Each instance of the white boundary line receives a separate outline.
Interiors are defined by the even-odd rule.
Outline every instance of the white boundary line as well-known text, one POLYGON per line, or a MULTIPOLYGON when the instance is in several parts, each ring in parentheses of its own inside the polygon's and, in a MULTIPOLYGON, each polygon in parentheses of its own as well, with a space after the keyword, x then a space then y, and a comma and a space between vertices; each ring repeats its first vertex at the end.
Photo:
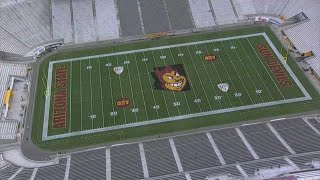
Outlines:
POLYGON ((311 100, 312 98, 290 68, 288 64, 285 63, 283 58, 269 38, 266 33, 255 33, 257 34, 244 35, 224 38, 193 42, 187 43, 164 46, 121 52, 92 56, 76 58, 54 61, 49 62, 48 74, 47 87, 47 93, 51 95, 51 89, 53 70, 53 65, 57 63, 67 62, 72 61, 85 60, 89 58, 94 59, 92 58, 106 57, 124 54, 140 52, 144 52, 152 50, 165 49, 176 47, 180 47, 199 44, 222 41, 234 39, 253 37, 259 36, 263 36, 269 44, 272 49, 294 81, 306 97, 295 98, 257 104, 243 106, 230 108, 192 114, 166 118, 147 121, 121 125, 96 129, 81 131, 70 133, 48 136, 49 110, 50 112, 50 96, 46 96, 45 108, 44 117, 44 123, 42 135, 42 139, 43 141, 74 136, 94 133, 125 128, 165 122, 192 118, 210 115, 249 109, 281 104, 311 100))

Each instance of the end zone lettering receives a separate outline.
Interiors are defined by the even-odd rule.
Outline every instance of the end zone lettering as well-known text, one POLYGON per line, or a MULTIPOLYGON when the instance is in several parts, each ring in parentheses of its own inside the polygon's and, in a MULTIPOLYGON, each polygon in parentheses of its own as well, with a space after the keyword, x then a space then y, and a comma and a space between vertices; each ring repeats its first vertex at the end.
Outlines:
POLYGON ((285 87, 292 86, 293 84, 291 80, 290 80, 280 64, 279 64, 278 60, 274 57, 272 52, 269 50, 267 45, 263 44, 259 44, 256 46, 259 51, 260 55, 266 60, 268 67, 269 68, 279 84, 281 85, 279 86, 285 87))
POLYGON ((67 112, 67 81, 68 67, 69 66, 65 65, 64 66, 60 66, 56 67, 55 74, 55 86, 54 84, 55 89, 54 94, 53 113, 52 124, 52 128, 66 128, 67 112))

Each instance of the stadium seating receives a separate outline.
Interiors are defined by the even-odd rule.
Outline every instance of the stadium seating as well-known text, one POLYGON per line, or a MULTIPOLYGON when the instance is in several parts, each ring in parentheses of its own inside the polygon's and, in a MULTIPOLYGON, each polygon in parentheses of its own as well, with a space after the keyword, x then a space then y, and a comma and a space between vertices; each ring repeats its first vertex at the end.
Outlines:
POLYGON ((290 157, 291 160, 302 169, 308 169, 312 168, 311 163, 312 160, 315 160, 320 161, 320 153, 318 152, 314 153, 306 154, 303 155, 295 156, 290 157))
POLYGON ((243 126, 240 128, 247 140, 251 145, 260 158, 267 158, 276 156, 280 156, 284 154, 289 154, 288 150, 284 147, 276 137, 268 128, 265 124, 256 124, 258 125, 243 126), (266 151, 266 149, 271 149, 274 151, 266 151))
POLYGON ((67 43, 73 42, 73 32, 71 20, 70 1, 68 0, 53 0, 52 2, 51 0, 52 8, 52 20, 53 38, 56 39, 64 39, 64 42, 67 43))
POLYGON ((48 0, 40 1, 32 0, 27 1, 20 1, 16 3, 2 7, 0 11, 0 17, 1 15, 0 24, 0 32, 5 38, 4 45, 1 45, 0 51, 6 51, 23 55, 29 51, 33 48, 46 41, 50 41, 52 39, 50 33, 50 16, 49 14, 50 4, 48 0), (48 9, 45 12, 44 9, 48 9))
POLYGON ((245 17, 248 16, 252 15, 257 14, 256 10, 253 3, 253 0, 234 0, 233 2, 237 13, 238 15, 239 20, 243 20, 248 18, 245 17))
POLYGON ((18 171, 19 167, 11 163, 7 162, 6 163, 8 164, 4 165, 6 166, 0 167, 0 179, 9 179, 12 175, 18 171))
POLYGON ((8 121, 0 121, 0 139, 14 139, 16 138, 16 134, 18 131, 18 124, 19 124, 18 122, 8 121))
POLYGON ((25 64, 18 64, 4 63, 0 62, 0 68, 2 71, 2 73, 0 75, 0 109, 3 105, 3 99, 8 86, 9 78, 10 75, 25 76, 27 75, 27 65, 25 64))
POLYGON ((320 149, 320 140, 319 142, 320 135, 319 135, 308 126, 305 122, 298 119, 299 120, 290 120, 291 127, 288 127, 287 123, 284 121, 273 122, 271 123, 274 128, 278 131, 281 136, 296 153, 306 152, 317 151, 320 149), (301 147, 302 142, 306 146, 302 147, 301 147))
POLYGON ((181 163, 185 171, 188 171, 201 168, 206 168, 216 166, 220 166, 221 164, 218 158, 210 144, 208 139, 206 135, 202 133, 200 134, 196 134, 188 136, 181 136, 174 138, 175 145, 180 158, 181 163))
POLYGON ((141 161, 138 144, 129 144, 131 145, 122 146, 118 146, 111 148, 111 171, 112 179, 142 179, 144 178, 141 161))
POLYGON ((237 18, 234 11, 230 0, 211 0, 211 2, 215 16, 217 19, 218 24, 221 25, 228 24, 232 24, 237 23, 237 18))
POLYGON ((241 166, 245 172, 249 175, 253 175, 257 169, 268 168, 278 168, 278 166, 289 165, 284 159, 280 158, 276 159, 273 159, 264 161, 254 162, 246 163, 242 163, 241 166))
POLYGON ((227 163, 228 164, 246 161, 253 160, 253 158, 251 154, 235 130, 231 128, 231 129, 220 130, 211 132, 212 137, 217 145, 222 155, 227 163))
POLYGON ((67 162, 66 158, 64 158, 59 160, 59 164, 51 166, 44 167, 38 168, 37 172, 35 176, 35 179, 41 179, 51 180, 64 179, 65 173, 66 162, 67 162))
POLYGON ((102 149, 99 149, 88 152, 87 151, 73 154, 71 157, 70 169, 69 178, 72 179, 106 179, 106 159, 105 157, 106 151, 104 148, 100 148, 102 149))
POLYGON ((151 141, 150 141, 143 143, 149 172, 149 176, 151 177, 160 176, 168 174, 178 173, 177 165, 176 164, 170 145, 168 140, 166 139, 161 139, 163 140, 151 141))

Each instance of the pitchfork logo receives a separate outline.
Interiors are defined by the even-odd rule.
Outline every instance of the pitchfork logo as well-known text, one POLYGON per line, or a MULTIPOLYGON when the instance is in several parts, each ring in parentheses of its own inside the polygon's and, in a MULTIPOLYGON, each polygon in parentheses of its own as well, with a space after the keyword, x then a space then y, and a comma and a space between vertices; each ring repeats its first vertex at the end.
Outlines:
POLYGON ((227 83, 221 83, 217 85, 220 90, 224 92, 227 92, 229 89, 229 84, 227 83))

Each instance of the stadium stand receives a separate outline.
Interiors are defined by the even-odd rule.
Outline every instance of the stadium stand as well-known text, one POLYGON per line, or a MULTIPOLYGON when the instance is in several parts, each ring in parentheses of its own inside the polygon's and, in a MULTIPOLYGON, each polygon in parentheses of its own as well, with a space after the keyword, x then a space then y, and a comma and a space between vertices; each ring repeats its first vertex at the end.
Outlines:
POLYGON ((7 51, 11 53, 16 53, 22 55, 26 54, 29 50, 33 48, 46 41, 50 41, 52 39, 50 33, 50 17, 49 13, 50 5, 48 0, 46 0, 39 2, 35 0, 31 0, 27 1, 21 1, 14 3, 1 7, 0 12, 1 19, 0 20, 0 26, 2 30, 0 32, 5 38, 4 45, 1 45, 0 51, 7 51), (48 9, 45 12, 44 9, 48 9))
POLYGON ((288 150, 284 147, 282 146, 280 142, 273 133, 270 132, 268 128, 265 124, 259 124, 255 125, 245 126, 240 127, 241 130, 248 141, 256 152, 260 158, 267 158, 276 156, 280 156, 284 154, 289 154, 288 150), (272 151, 265 151, 267 150, 264 150, 269 148, 274 150, 272 151))
POLYGON ((285 8, 282 13, 287 16, 294 15, 298 13, 302 10, 309 17, 309 21, 301 23, 295 26, 283 29, 284 32, 289 38, 293 43, 295 47, 299 50, 300 54, 311 50, 314 54, 314 57, 309 58, 307 62, 309 63, 314 72, 319 79, 320 75, 320 34, 316 30, 320 25, 320 14, 318 13, 320 6, 320 1, 309 1, 304 3, 305 5, 299 8, 295 6, 290 9, 285 8))
POLYGON ((51 1, 52 11, 52 20, 53 38, 56 39, 64 39, 65 44, 66 43, 74 42, 73 37, 74 37, 71 19, 70 2, 69 0, 53 0, 51 1))
MULTIPOLYGON (((295 149, 305 149, 305 151, 290 155, 285 151, 281 155, 280 151, 274 151, 274 148, 265 148, 266 154, 272 157, 265 158, 263 155, 258 159, 254 159, 244 144, 243 150, 239 149, 236 141, 229 141, 226 139, 236 137, 237 141, 242 142, 234 128, 227 128, 209 132, 210 133, 223 157, 227 161, 225 165, 221 164, 218 159, 217 154, 209 142, 207 132, 175 136, 177 137, 155 139, 148 141, 137 143, 123 144, 106 147, 97 148, 58 156, 59 162, 53 165, 46 165, 43 167, 32 168, 28 167, 21 167, 10 162, 0 155, 0 179, 30 179, 40 180, 45 179, 51 180, 58 179, 108 179, 107 176, 118 180, 136 179, 155 180, 163 179, 178 180, 186 179, 201 180, 218 177, 228 179, 265 179, 279 177, 295 176, 298 166, 301 172, 310 172, 303 175, 299 173, 299 177, 305 176, 316 173, 316 169, 320 167, 319 164, 320 151, 313 152, 309 152, 308 145, 312 142, 316 143, 317 139, 310 139, 308 143, 302 136, 297 136, 295 140, 299 143, 300 148, 295 149), (143 167, 141 150, 140 145, 143 144, 147 167, 143 167), (174 154, 172 145, 177 149, 176 153, 180 160, 182 170, 180 171, 177 159, 174 154), (218 142, 218 137, 222 141, 226 141, 227 145, 221 146, 218 142), (229 154, 225 153, 225 148, 234 148, 236 151, 228 151, 229 154), (248 160, 242 159, 241 155, 246 155, 248 160), (110 151, 110 159, 107 158, 108 151, 110 151), (233 155, 239 153, 240 155, 233 155)), ((312 131, 311 128, 305 129, 304 123, 303 119, 290 119, 292 120, 276 121, 272 122, 275 129, 279 129, 283 125, 287 125, 288 128, 283 128, 283 131, 294 129, 305 132, 312 131)), ((258 134, 262 133, 273 134, 266 126, 264 122, 259 124, 249 125, 239 127, 246 137, 253 133, 258 134)), ((256 143, 260 137, 252 135, 253 139, 257 137, 257 139, 249 142, 254 149, 260 145, 256 143)), ((287 139, 288 134, 280 132, 283 139, 287 139)), ((280 143, 278 148, 283 149, 283 147, 280 143)), ((274 143, 269 140, 267 144, 274 143)))
POLYGON ((213 26, 216 25, 212 14, 212 11, 207 0, 188 0, 189 2, 190 7, 191 11, 194 21, 196 28, 200 28, 213 26))
POLYGON ((223 130, 213 131, 211 133, 212 137, 216 143, 222 155, 227 163, 228 164, 252 160, 254 159, 242 140, 234 129, 227 129, 223 130))
POLYGON ((153 141, 149 141, 144 143, 144 148, 150 177, 162 176, 162 175, 178 173, 178 171, 175 160, 174 161, 174 156, 171 149, 169 141, 168 141, 164 139, 163 140, 153 141))
POLYGON ((211 2, 215 16, 217 19, 218 24, 221 25, 228 24, 232 24, 237 23, 237 18, 234 11, 230 0, 211 0, 211 2))
POLYGON ((19 124, 18 122, 6 121, 0 121, 0 139, 14 139, 16 138, 16 134, 18 131, 18 124, 19 124))
POLYGON ((19 167, 9 162, 5 162, 8 163, 4 166, 0 168, 0 179, 8 179, 19 170, 19 167))
POLYGON ((97 39, 95 28, 95 25, 93 16, 93 12, 92 1, 88 0, 73 0, 72 3, 72 11, 74 20, 74 24, 75 42, 78 43, 88 42, 92 41, 96 41, 97 39))
POLYGON ((320 138, 320 135, 315 132, 316 131, 310 130, 309 126, 303 121, 299 119, 295 120, 290 120, 274 122, 271 123, 273 127, 274 127, 293 150, 297 153, 305 152, 318 151, 320 148, 320 141, 316 140, 320 138), (300 145, 302 142, 306 145, 305 147, 301 147, 300 145), (288 126, 288 121, 292 121, 289 124, 293 126, 288 126))
POLYGON ((233 3, 235 7, 235 9, 238 15, 239 20, 244 20, 248 18, 246 17, 252 15, 257 14, 256 10, 253 3, 253 0, 234 0, 233 3))

